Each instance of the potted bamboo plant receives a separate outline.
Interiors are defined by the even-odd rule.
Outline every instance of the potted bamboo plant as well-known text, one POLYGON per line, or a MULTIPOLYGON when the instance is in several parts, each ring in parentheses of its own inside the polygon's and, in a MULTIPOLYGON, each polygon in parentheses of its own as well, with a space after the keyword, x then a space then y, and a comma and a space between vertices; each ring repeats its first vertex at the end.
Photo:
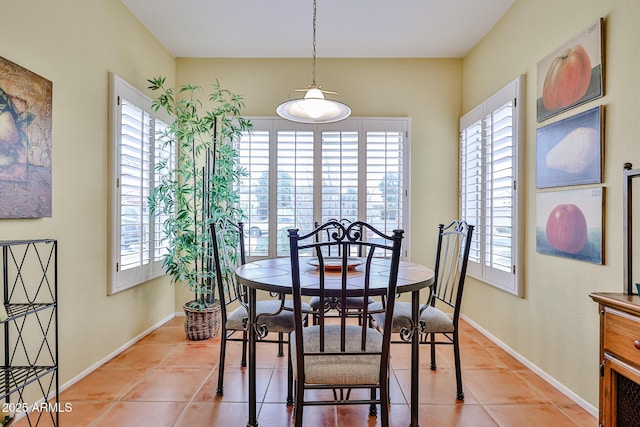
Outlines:
POLYGON ((162 227, 169 246, 163 261, 164 269, 174 282, 184 283, 193 293, 194 299, 183 304, 186 316, 185 329, 188 339, 207 339, 217 335, 220 324, 220 306, 215 297, 214 286, 214 268, 211 264, 211 240, 209 225, 221 217, 238 219, 242 217, 236 185, 246 172, 238 166, 238 154, 234 146, 243 132, 251 128, 251 123, 239 115, 244 104, 242 97, 222 88, 217 80, 213 83, 207 106, 197 97, 203 89, 196 85, 183 85, 177 91, 166 87, 164 76, 148 80, 151 90, 158 92, 158 96, 151 106, 156 110, 163 109, 175 119, 159 137, 168 148, 175 144, 176 158, 168 157, 156 163, 156 169, 163 177, 153 190, 150 199, 151 210, 163 220, 162 227))

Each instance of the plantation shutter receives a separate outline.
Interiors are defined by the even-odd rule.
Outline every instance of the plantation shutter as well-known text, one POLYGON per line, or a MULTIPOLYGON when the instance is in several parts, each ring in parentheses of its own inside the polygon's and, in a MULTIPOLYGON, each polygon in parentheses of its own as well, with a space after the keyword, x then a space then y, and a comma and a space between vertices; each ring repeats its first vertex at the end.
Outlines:
POLYGON ((518 98, 521 98, 522 83, 519 77, 485 102, 462 117, 460 123, 460 208, 461 218, 476 226, 473 238, 469 260, 468 273, 494 286, 516 295, 523 295, 518 273, 517 263, 518 255, 517 198, 518 142, 521 110, 518 105, 518 98))
MULTIPOLYGON (((461 216, 470 224, 478 226, 481 224, 482 202, 482 119, 477 119, 462 129, 461 133, 460 150, 460 161, 461 165, 460 172, 460 185, 462 190, 460 194, 460 202, 461 216)), ((475 270, 475 274, 481 274, 481 232, 478 231, 472 235, 472 241, 469 258, 469 272, 475 270)))
POLYGON ((250 119, 254 128, 243 135, 239 144, 240 164, 250 174, 239 184, 240 206, 247 217, 248 233, 245 247, 249 256, 285 256, 289 254, 287 229, 296 228, 303 233, 310 231, 316 222, 324 222, 330 219, 364 220, 375 224, 380 230, 389 234, 395 229, 402 228, 406 232, 403 246, 410 248, 408 195, 409 171, 408 159, 410 119, 404 118, 347 119, 338 123, 322 124, 300 124, 278 119, 257 117, 250 119))
MULTIPOLYGON (((155 133, 156 137, 155 141, 154 162, 154 183, 159 183, 163 176, 173 173, 176 165, 176 145, 174 141, 168 141, 163 137, 169 125, 156 117, 155 122, 155 133), (161 169, 157 168, 159 164, 166 165, 161 169)), ((163 228, 164 222, 169 218, 165 215, 160 213, 164 210, 161 202, 158 206, 156 215, 152 218, 154 234, 153 233, 154 262, 162 262, 164 256, 168 250, 168 240, 165 235, 163 228)))
MULTIPOLYGON (((246 247, 246 256, 268 256, 268 234, 262 234, 265 229, 263 224, 267 223, 268 227, 270 205, 269 194, 270 176, 269 169, 270 161, 269 152, 270 130, 255 130, 243 133, 238 145, 239 162, 247 172, 247 176, 243 177, 239 185, 240 207, 248 218, 244 228, 245 236, 249 243, 246 247)), ((254 126, 260 126, 260 121, 253 120, 254 126)))
POLYGON ((172 173, 175 162, 175 146, 160 143, 162 133, 172 119, 167 114, 153 111, 150 99, 114 74, 110 74, 110 111, 112 142, 110 155, 112 159, 111 177, 112 177, 110 224, 110 268, 109 293, 118 292, 164 274, 162 266, 162 258, 167 249, 162 228, 163 217, 152 217, 149 206, 149 197, 160 174, 172 173), (169 159, 169 169, 157 171, 154 165, 162 159, 169 159))
POLYGON ((321 224, 331 219, 346 219, 350 221, 358 220, 358 174, 359 170, 358 166, 359 146, 358 132, 322 131, 321 180, 321 224))
POLYGON ((277 247, 276 252, 279 257, 289 255, 288 233, 287 229, 296 228, 303 230, 311 230, 313 224, 314 198, 314 131, 280 130, 277 134, 277 142, 276 213, 275 217, 276 223, 274 229, 277 234, 275 241, 277 247))
POLYGON ((488 113, 485 118, 485 155, 487 159, 485 166, 485 217, 484 232, 486 239, 484 247, 484 261, 487 280, 501 282, 509 279, 515 266, 513 259, 514 247, 512 243, 513 215, 513 198, 512 189, 514 185, 513 144, 512 132, 513 124, 513 99, 488 113))
POLYGON ((120 219, 120 269, 124 271, 134 268, 139 268, 149 263, 149 257, 143 248, 149 244, 148 223, 148 218, 144 218, 143 214, 148 208, 149 185, 151 161, 150 156, 151 128, 152 124, 150 115, 124 98, 121 98, 120 155, 119 159, 120 175, 119 185, 121 214, 120 219))
POLYGON ((386 234, 391 234, 394 229, 403 229, 404 215, 403 203, 406 198, 404 160, 404 131, 367 131, 366 136, 366 209, 367 221, 386 234))

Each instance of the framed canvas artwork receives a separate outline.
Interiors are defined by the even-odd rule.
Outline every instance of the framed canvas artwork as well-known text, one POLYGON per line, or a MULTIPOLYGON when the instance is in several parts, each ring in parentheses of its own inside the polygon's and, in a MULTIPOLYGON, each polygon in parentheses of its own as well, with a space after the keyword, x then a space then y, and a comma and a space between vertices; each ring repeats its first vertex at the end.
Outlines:
POLYGON ((52 167, 51 163, 52 145, 52 82, 6 59, 0 57, 0 201, 0 218, 32 218, 51 217, 52 181, 52 167))
POLYGON ((603 18, 600 19, 537 63, 537 121, 539 122, 583 103, 600 97, 604 95, 603 44, 603 18))
POLYGON ((603 108, 600 106, 548 125, 538 128, 536 134, 536 188, 543 188, 584 184, 602 183, 602 140, 603 108))
POLYGON ((536 247, 538 253, 584 261, 597 264, 603 264, 603 216, 604 188, 600 187, 571 190, 541 192, 537 193, 536 220, 536 247))

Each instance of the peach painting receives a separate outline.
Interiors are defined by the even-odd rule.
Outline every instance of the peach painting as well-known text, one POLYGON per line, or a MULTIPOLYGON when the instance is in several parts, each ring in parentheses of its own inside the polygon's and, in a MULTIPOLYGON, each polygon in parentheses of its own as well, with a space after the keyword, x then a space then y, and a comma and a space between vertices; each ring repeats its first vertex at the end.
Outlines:
POLYGON ((581 104, 603 96, 604 92, 603 52, 602 43, 603 33, 602 29, 604 20, 601 18, 575 37, 538 62, 537 67, 537 121, 539 122, 581 104))
POLYGON ((52 82, 6 59, 0 57, 0 218, 38 218, 51 216, 52 178, 51 152, 52 148, 52 82))

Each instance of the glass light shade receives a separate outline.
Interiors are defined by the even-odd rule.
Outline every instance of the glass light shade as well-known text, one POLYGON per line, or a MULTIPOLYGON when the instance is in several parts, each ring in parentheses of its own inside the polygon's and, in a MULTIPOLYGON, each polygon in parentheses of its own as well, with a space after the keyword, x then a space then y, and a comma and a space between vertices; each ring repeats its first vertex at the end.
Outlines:
POLYGON ((303 99, 298 99, 287 101, 279 105, 276 109, 277 114, 281 117, 287 120, 302 123, 329 123, 343 120, 350 116, 352 110, 347 105, 337 101, 326 99, 320 89, 316 88, 310 88, 306 93, 303 99))

